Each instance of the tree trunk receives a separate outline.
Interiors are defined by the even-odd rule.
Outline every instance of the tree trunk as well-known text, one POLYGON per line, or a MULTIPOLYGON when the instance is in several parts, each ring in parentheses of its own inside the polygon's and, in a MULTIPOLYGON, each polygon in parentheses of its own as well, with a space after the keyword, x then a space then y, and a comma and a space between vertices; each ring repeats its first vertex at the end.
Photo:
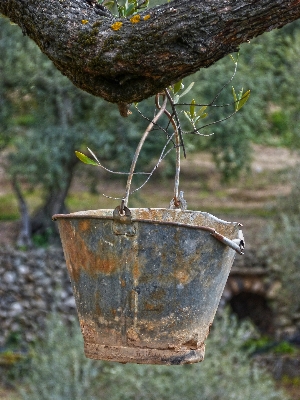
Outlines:
POLYGON ((20 187, 16 176, 12 176, 12 186, 17 198, 18 202, 18 206, 21 217, 21 225, 17 240, 17 247, 32 247, 31 223, 28 207, 20 187))
POLYGON ((239 45, 267 31, 280 27, 300 17, 300 0, 294 0, 188 0, 175 0, 163 5, 146 10, 132 18, 117 18, 102 6, 93 4, 92 0, 0 0, 0 11, 21 27, 23 32, 32 38, 46 55, 53 61, 56 67, 78 87, 92 94, 118 104, 121 111, 126 115, 126 104, 142 100, 157 93, 171 84, 203 67, 207 67, 231 52, 237 51, 239 45))
POLYGON ((46 198, 44 203, 42 207, 32 216, 31 221, 32 234, 35 235, 58 236, 58 231, 56 226, 52 220, 52 216, 55 214, 63 214, 68 212, 65 202, 66 197, 68 189, 57 189, 50 192, 46 198))
POLYGON ((56 224, 52 220, 52 216, 55 214, 64 214, 69 212, 65 204, 65 201, 71 185, 73 174, 74 167, 77 163, 77 159, 75 157, 70 163, 69 168, 66 168, 67 173, 62 187, 58 185, 55 188, 49 189, 44 203, 42 207, 38 209, 31 219, 31 228, 32 234, 44 235, 49 236, 58 236, 58 230, 56 224))

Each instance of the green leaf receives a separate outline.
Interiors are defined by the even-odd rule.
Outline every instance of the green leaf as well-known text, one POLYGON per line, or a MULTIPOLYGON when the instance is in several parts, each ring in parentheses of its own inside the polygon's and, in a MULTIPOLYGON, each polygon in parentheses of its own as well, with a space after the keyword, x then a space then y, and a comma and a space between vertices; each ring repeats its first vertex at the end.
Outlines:
POLYGON ((234 103, 235 111, 239 110, 238 109, 238 101, 234 87, 232 87, 232 91, 234 100, 234 103))
POLYGON ((194 83, 193 81, 181 95, 180 93, 180 97, 184 96, 186 94, 190 91, 194 84, 194 83))
POLYGON ((238 96, 238 100, 240 101, 243 95, 243 88, 242 88, 239 93, 238 96))
POLYGON ((177 93, 181 90, 182 86, 182 80, 178 81, 178 82, 174 84, 173 89, 175 95, 177 93))
POLYGON ((248 90, 248 91, 244 93, 238 103, 238 106, 237 111, 241 109, 248 100, 250 96, 250 90, 248 90))
POLYGON ((195 102, 194 98, 191 102, 190 107, 190 114, 193 119, 195 115, 195 102))
POLYGON ((207 106, 202 106, 198 112, 197 113, 198 116, 201 116, 204 112, 206 110, 207 106))
POLYGON ((131 3, 128 7, 125 12, 126 16, 132 15, 136 10, 136 9, 135 5, 131 3))
POLYGON ((98 166, 99 164, 95 161, 91 159, 82 153, 77 151, 75 151, 75 154, 79 160, 86 164, 88 164, 98 166))
POLYGON ((208 115, 208 113, 205 113, 201 114, 200 118, 206 118, 208 115))

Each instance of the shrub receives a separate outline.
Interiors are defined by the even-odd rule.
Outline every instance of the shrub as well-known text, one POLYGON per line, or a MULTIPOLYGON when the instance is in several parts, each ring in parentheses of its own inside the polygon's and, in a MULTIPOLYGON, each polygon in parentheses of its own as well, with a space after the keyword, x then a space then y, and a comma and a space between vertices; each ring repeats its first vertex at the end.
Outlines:
POLYGON ((278 294, 278 300, 280 304, 286 307, 289 313, 300 312, 300 299, 299 295, 300 287, 300 271, 299 267, 300 263, 300 205, 299 201, 300 191, 300 172, 298 166, 295 172, 291 174, 290 178, 293 183, 293 187, 290 195, 285 198, 279 198, 277 208, 278 218, 270 224, 262 239, 263 247, 263 252, 267 260, 270 267, 275 270, 281 282, 282 286, 278 294))
POLYGON ((97 379, 103 367, 102 363, 97 363, 85 358, 83 351, 83 342, 78 324, 74 322, 71 327, 67 327, 59 318, 58 314, 54 313, 50 317, 46 323, 45 335, 43 340, 36 343, 32 351, 32 357, 20 392, 22 400, 80 400, 84 399, 95 400, 99 398, 95 396, 95 391, 97 379))
POLYGON ((160 366, 110 363, 101 361, 94 361, 86 359, 83 354, 83 346, 80 332, 76 323, 70 330, 58 320, 57 316, 51 317, 47 324, 47 329, 44 340, 35 346, 33 358, 24 383, 25 390, 21 391, 23 400, 72 400, 83 399, 90 400, 94 399, 125 400, 180 400, 184 399, 189 400, 231 400, 283 400, 287 398, 282 393, 277 391, 271 378, 251 361, 248 354, 243 348, 244 344, 252 333, 252 328, 246 323, 239 325, 236 319, 226 314, 216 321, 214 328, 207 342, 207 354, 203 363, 190 365, 176 366, 160 366))

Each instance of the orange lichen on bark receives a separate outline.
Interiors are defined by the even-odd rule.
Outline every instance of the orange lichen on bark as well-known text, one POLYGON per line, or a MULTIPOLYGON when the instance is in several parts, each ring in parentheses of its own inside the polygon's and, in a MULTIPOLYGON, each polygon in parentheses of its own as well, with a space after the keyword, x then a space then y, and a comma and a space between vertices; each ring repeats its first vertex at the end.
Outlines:
POLYGON ((150 14, 146 15, 143 17, 144 22, 145 21, 149 19, 150 19, 150 14))
POLYGON ((88 22, 88 20, 84 19, 80 22, 83 24, 87 24, 88 22))
POLYGON ((116 31, 118 30, 122 27, 123 23, 119 21, 115 22, 115 23, 111 25, 111 28, 116 31))
POLYGON ((134 16, 130 18, 130 22, 133 23, 139 23, 141 19, 141 16, 138 14, 134 15, 134 16))

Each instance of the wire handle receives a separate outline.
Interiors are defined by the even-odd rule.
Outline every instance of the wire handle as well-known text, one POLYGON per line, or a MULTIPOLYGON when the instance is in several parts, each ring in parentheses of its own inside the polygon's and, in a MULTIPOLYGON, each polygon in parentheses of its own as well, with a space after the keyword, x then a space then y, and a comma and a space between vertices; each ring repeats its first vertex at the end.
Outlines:
POLYGON ((125 197, 122 201, 124 200, 124 206, 128 207, 128 202, 130 193, 130 189, 134 172, 136 165, 141 149, 148 135, 157 121, 165 111, 167 102, 167 98, 164 94, 164 101, 159 111, 155 116, 148 126, 143 135, 138 145, 133 158, 130 170, 127 181, 126 188, 126 192, 125 197))

